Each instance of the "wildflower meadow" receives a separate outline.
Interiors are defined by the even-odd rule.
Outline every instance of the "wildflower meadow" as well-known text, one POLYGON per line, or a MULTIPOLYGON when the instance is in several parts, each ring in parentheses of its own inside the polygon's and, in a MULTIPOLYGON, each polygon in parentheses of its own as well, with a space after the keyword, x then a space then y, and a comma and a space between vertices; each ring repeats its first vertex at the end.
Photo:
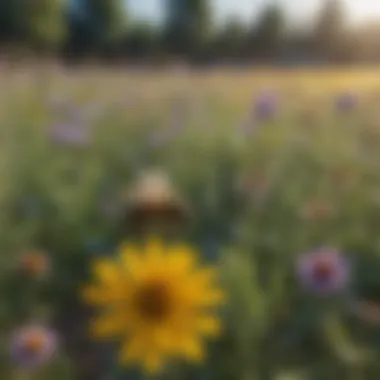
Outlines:
POLYGON ((380 376, 380 87, 378 71, 370 69, 308 70, 212 70, 72 69, 50 66, 1 68, 2 89, 0 107, 1 160, 0 215, 0 374, 4 380, 122 380, 126 379, 279 380, 377 380, 380 376))

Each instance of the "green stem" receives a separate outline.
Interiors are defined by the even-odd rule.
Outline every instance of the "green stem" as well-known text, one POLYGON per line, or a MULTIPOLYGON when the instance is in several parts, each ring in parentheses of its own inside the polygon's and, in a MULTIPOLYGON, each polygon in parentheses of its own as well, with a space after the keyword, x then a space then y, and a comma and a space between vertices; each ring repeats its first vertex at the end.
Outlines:
POLYGON ((32 380, 33 378, 32 372, 24 369, 16 369, 13 373, 12 379, 15 380, 32 380))
POLYGON ((363 380, 364 378, 363 370, 362 370, 361 366, 357 365, 358 366, 350 366, 347 371, 347 379, 350 380, 363 380))
POLYGON ((364 364, 372 357, 371 352, 367 352, 359 347, 357 347, 342 324, 337 313, 331 312, 326 314, 323 327, 325 338, 329 348, 332 350, 331 354, 337 357, 346 369, 347 378, 354 380, 360 380, 364 378, 364 364))

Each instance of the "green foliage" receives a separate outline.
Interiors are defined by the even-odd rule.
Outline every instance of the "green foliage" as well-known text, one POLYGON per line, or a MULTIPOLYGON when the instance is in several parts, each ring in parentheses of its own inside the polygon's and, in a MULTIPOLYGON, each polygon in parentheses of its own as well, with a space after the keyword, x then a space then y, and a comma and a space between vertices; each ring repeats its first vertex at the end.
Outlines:
POLYGON ((61 0, 46 1, 46 0, 27 1, 23 0, 16 0, 12 2, 3 2, 0 7, 0 16, 2 19, 0 33, 3 43, 17 43, 24 47, 29 47, 40 50, 50 50, 61 45, 65 37, 66 27, 66 22, 64 10, 66 6, 65 2, 61 0))
POLYGON ((37 1, 29 2, 26 5, 27 23, 27 38, 30 39, 32 45, 34 45, 38 48, 47 49, 61 46, 66 34, 66 25, 64 9, 65 9, 65 2, 61 0, 39 0, 37 1))

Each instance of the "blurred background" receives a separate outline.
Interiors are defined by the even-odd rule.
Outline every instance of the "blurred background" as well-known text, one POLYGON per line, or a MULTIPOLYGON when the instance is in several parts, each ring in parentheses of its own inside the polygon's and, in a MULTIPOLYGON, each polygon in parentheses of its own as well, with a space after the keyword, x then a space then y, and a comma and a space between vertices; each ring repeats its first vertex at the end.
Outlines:
POLYGON ((69 62, 79 62, 85 60, 105 61, 123 63, 143 62, 147 64, 162 64, 175 59, 198 64, 227 63, 249 64, 266 62, 283 65, 319 65, 329 63, 356 63, 360 62, 375 63, 378 58, 379 22, 380 8, 375 2, 368 0, 363 1, 353 0, 331 1, 314 0, 303 2, 297 0, 255 1, 242 0, 235 2, 224 0, 197 1, 129 0, 112 0, 108 1, 82 0, 25 1, 19 0, 2 4, 0 9, 1 25, 0 33, 2 50, 5 56, 37 54, 62 58, 69 62))
POLYGON ((95 312, 78 297, 84 284, 90 280, 90 264, 97 258, 112 257, 123 241, 142 243, 150 233, 160 234, 166 242, 183 241, 197 249, 203 262, 215 264, 230 300, 219 315, 224 327, 221 337, 207 346, 208 358, 197 367, 172 365, 162 378, 213 380, 375 380, 380 378, 380 148, 380 3, 374 0, 6 0, 0 1, 0 218, 0 374, 7 380, 102 380, 145 379, 140 371, 119 366, 115 344, 93 340, 87 330, 95 312))

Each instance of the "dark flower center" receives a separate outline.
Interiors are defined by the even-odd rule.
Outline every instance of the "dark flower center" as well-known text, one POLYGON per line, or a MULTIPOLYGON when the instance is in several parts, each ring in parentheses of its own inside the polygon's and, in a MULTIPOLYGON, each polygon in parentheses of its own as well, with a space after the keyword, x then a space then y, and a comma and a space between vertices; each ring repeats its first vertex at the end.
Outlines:
POLYGON ((325 281, 330 279, 333 274, 334 270, 333 264, 331 260, 328 258, 321 258, 314 263, 313 272, 313 276, 316 280, 321 281, 325 281))
POLYGON ((148 284, 144 286, 136 292, 134 299, 134 304, 137 311, 140 316, 144 319, 151 322, 157 322, 162 320, 166 318, 170 311, 171 306, 170 291, 166 283, 156 281, 148 284))

